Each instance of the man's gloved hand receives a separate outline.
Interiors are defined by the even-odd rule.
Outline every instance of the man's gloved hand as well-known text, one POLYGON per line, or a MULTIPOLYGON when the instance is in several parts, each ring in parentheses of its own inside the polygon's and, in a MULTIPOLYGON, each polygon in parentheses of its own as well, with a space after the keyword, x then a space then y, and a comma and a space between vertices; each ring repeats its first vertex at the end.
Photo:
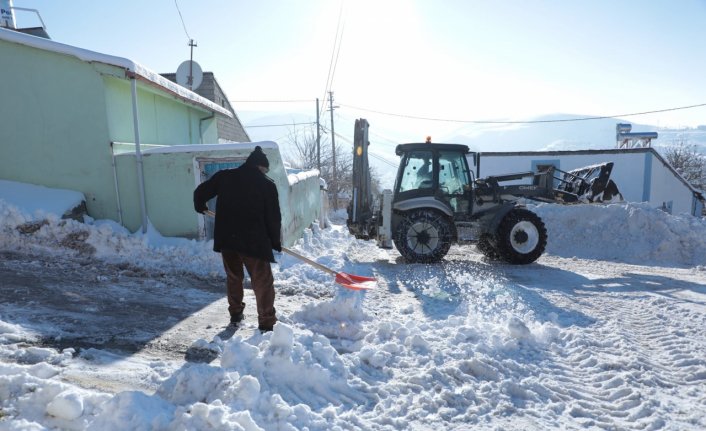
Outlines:
POLYGON ((272 245, 272 249, 276 251, 281 253, 282 251, 282 249, 281 242, 274 242, 272 245))
POLYGON ((203 206, 199 207, 198 208, 195 204, 195 210, 197 213, 204 214, 207 210, 208 212, 208 207, 204 204, 203 206))

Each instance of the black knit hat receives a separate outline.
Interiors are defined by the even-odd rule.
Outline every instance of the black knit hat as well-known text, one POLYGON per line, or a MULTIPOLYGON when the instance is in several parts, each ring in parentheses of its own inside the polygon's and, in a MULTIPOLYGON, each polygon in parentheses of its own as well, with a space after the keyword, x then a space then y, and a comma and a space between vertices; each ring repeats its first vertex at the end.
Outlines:
POLYGON ((250 154, 245 163, 256 166, 261 166, 269 168, 269 162, 261 147, 260 146, 256 146, 255 150, 250 154))

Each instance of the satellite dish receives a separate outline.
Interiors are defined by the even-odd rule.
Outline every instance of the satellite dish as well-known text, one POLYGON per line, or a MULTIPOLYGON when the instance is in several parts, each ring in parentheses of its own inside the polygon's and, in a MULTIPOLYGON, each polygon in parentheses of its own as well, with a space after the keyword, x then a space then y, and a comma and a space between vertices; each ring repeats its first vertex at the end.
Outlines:
POLYGON ((195 61, 187 60, 180 64, 176 72, 176 82, 180 85, 194 91, 200 86, 203 80, 203 75, 201 67, 195 61))

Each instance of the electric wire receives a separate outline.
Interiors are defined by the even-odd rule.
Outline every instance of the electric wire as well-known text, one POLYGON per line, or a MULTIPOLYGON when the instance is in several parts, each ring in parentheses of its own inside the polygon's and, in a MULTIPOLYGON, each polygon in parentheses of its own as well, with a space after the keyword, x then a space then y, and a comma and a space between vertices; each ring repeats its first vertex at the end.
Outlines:
POLYGON ((312 99, 290 99, 288 100, 229 100, 229 102, 234 103, 310 103, 316 100, 312 99))
POLYGON ((315 122, 298 122, 296 123, 287 123, 277 124, 255 125, 246 125, 242 127, 247 128, 251 128, 270 127, 282 127, 286 126, 307 125, 314 125, 317 123, 315 122))
POLYGON ((174 0, 175 5, 179 15, 184 31, 186 35, 189 40, 192 40, 188 32, 181 12, 177 0, 174 0))
MULTIPOLYGON (((396 169, 398 165, 384 158, 369 151, 368 150, 368 155, 373 158, 382 162, 396 169)), ((339 134, 338 132, 334 132, 334 135, 341 140, 342 140, 352 145, 354 144, 352 140, 348 137, 344 135, 339 134)), ((327 129, 326 129, 329 133, 331 131, 327 129)), ((326 128, 323 125, 322 128, 326 128)))
POLYGON ((383 157, 368 151, 368 155, 373 158, 374 158, 379 161, 384 163, 393 168, 397 169, 399 165, 388 160, 383 157))
POLYGON ((333 82, 335 75, 342 45, 342 42, 345 29, 345 21, 344 21, 342 26, 340 35, 338 45, 336 52, 335 59, 333 66, 333 70, 331 72, 331 77, 329 87, 329 91, 333 86, 333 82))
POLYGON ((343 104, 339 103, 340 106, 356 110, 397 117, 421 120, 432 121, 456 123, 475 124, 529 124, 548 123, 571 122, 585 121, 645 115, 659 113, 705 107, 706 103, 697 104, 685 106, 623 114, 595 116, 580 117, 564 119, 542 120, 511 121, 481 120, 468 120, 448 119, 398 114, 358 107, 351 105, 343 104))
POLYGON ((340 5, 335 37, 330 60, 329 67, 324 95, 322 99, 324 102, 319 109, 319 115, 320 117, 324 109, 322 105, 325 105, 326 95, 330 93, 333 82, 333 78, 338 60, 341 44, 343 34, 343 30, 341 25, 344 7, 344 2, 341 1, 340 5))

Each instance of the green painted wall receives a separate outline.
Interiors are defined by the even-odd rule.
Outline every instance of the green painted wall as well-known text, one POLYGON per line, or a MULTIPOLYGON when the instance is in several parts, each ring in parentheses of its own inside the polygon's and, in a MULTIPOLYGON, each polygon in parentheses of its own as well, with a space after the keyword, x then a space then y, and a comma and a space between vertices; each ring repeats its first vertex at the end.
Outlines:
MULTIPOLYGON (((4 82, 0 107, 0 178, 10 180, 80 191, 86 196, 88 213, 93 218, 119 220, 113 173, 110 142, 135 142, 130 80, 125 78, 125 71, 121 68, 99 63, 87 63, 74 57, 0 40, 0 58, 4 59, 0 72, 0 82, 4 82)), ((185 103, 166 93, 160 94, 156 87, 138 81, 138 106, 142 144, 200 144, 199 127, 204 134, 204 142, 217 143, 216 121, 210 117, 210 112, 185 103)))
MULTIPOLYGON (((193 191, 201 181, 201 174, 198 169, 200 160, 245 160, 256 144, 239 144, 235 145, 210 145, 202 151, 190 146, 186 152, 177 148, 167 149, 159 149, 151 153, 149 149, 142 155, 145 177, 145 191, 149 221, 163 236, 178 236, 190 238, 201 238, 204 234, 204 218, 193 210, 193 191), (220 146, 224 149, 213 149, 220 146)), ((263 149, 270 162, 270 170, 268 176, 274 180, 278 189, 283 222, 283 242, 285 246, 292 245, 319 215, 320 205, 319 178, 315 176, 290 184, 278 148, 273 145, 268 148, 263 145, 263 149)), ((124 225, 131 231, 137 231, 141 226, 138 183, 136 177, 136 158, 134 154, 124 153, 116 156, 119 186, 124 225)))
MULTIPOLYGON (((141 144, 178 145, 191 145, 217 142, 217 133, 216 122, 211 116, 211 112, 198 109, 194 106, 185 104, 172 96, 156 93, 148 86, 138 85, 138 107, 141 144)), ((107 118, 112 139, 118 142, 134 142, 132 107, 132 99, 130 81, 109 76, 105 76, 105 90, 107 118)))
POLYGON ((106 192, 110 193, 112 179, 110 175, 110 163, 109 132, 107 127, 103 81, 90 64, 84 63, 71 57, 24 46, 0 40, 0 56, 3 62, 0 68, 0 80, 3 84, 0 117, 0 178, 80 191, 86 196, 88 212, 102 217, 111 214, 112 206, 103 199, 106 192))

